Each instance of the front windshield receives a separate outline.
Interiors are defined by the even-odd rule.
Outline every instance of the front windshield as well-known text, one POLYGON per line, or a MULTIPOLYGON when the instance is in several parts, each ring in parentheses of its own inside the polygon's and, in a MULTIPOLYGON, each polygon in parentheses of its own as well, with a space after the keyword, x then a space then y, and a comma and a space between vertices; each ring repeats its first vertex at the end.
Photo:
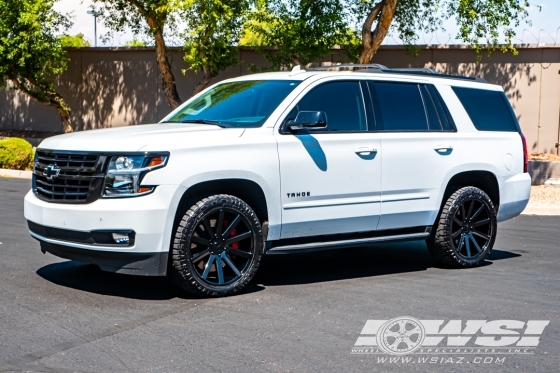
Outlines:
POLYGON ((165 122, 214 124, 226 127, 248 128, 261 126, 280 103, 300 82, 289 80, 252 80, 226 83, 218 85, 204 93, 188 104, 175 110, 165 122))

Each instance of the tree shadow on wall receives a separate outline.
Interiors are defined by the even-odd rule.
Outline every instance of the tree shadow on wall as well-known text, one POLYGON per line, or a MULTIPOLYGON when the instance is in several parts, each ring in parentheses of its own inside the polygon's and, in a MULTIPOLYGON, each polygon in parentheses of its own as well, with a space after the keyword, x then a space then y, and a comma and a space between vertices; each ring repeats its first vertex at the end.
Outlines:
POLYGON ((81 116, 77 130, 85 130, 118 126, 125 124, 157 123, 156 100, 159 89, 157 64, 151 60, 146 58, 135 60, 99 60, 83 63, 82 82, 80 89, 80 101, 81 116))

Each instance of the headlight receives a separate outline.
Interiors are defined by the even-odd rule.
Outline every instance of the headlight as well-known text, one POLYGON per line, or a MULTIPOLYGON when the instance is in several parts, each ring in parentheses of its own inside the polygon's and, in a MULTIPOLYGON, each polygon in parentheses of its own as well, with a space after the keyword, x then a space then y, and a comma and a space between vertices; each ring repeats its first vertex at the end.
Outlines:
POLYGON ((123 155, 113 156, 110 160, 103 189, 103 198, 126 197, 138 196, 151 193, 155 188, 155 186, 142 186, 141 182, 146 173, 157 168, 165 167, 168 159, 168 155, 152 154, 144 155, 123 155))

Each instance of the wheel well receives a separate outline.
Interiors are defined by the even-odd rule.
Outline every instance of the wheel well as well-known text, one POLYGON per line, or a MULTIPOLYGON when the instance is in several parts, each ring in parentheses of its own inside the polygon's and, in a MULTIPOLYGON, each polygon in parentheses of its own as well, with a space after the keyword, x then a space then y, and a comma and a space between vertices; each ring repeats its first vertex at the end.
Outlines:
POLYGON ((493 173, 486 171, 466 171, 468 172, 463 172, 456 175, 451 178, 447 186, 445 195, 448 195, 450 188, 458 186, 460 187, 471 186, 476 187, 484 191, 490 197, 497 210, 500 202, 499 187, 496 177, 493 173))
POLYGON ((214 194, 227 194, 232 195, 241 199, 248 204, 255 212, 261 222, 268 221, 268 212, 265 195, 261 187, 256 183, 252 181, 244 179, 223 179, 221 180, 214 180, 198 183, 188 188, 183 195, 178 206, 175 219, 175 227, 181 218, 183 213, 190 207, 189 204, 193 203, 193 198, 203 195, 214 194))

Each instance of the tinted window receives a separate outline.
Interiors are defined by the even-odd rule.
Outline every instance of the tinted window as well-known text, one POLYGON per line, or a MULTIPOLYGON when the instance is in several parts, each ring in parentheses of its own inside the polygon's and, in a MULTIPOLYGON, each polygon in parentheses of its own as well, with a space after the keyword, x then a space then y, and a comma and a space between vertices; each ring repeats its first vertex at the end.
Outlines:
POLYGON ((271 80, 267 81, 255 80, 222 83, 214 87, 188 104, 177 109, 172 113, 167 122, 183 122, 212 121, 231 127, 260 127, 282 101, 300 82, 285 80, 271 80))
POLYGON ((359 82, 342 81, 326 83, 314 88, 305 95, 290 114, 288 119, 294 119, 299 111, 322 111, 326 113, 327 117, 327 126, 326 131, 337 131, 342 132, 363 131, 367 131, 366 119, 364 110, 362 94, 359 82))
POLYGON ((415 84, 386 82, 375 82, 373 85, 373 97, 375 105, 375 113, 378 129, 388 131, 428 131, 427 116, 424 107, 419 85, 415 84))
POLYGON ((450 131, 454 129, 454 124, 451 115, 443 102, 443 100, 438 92, 433 85, 427 85, 425 86, 429 93, 438 113, 438 116, 440 120, 443 130, 450 131))
POLYGON ((452 87, 467 112, 477 130, 482 131, 510 131, 515 132, 519 131, 518 124, 507 98, 503 92, 459 87, 452 87))
POLYGON ((431 96, 428 91, 426 86, 421 86, 422 95, 428 118, 428 123, 430 131, 441 131, 442 127, 441 122, 434 103, 431 96))

